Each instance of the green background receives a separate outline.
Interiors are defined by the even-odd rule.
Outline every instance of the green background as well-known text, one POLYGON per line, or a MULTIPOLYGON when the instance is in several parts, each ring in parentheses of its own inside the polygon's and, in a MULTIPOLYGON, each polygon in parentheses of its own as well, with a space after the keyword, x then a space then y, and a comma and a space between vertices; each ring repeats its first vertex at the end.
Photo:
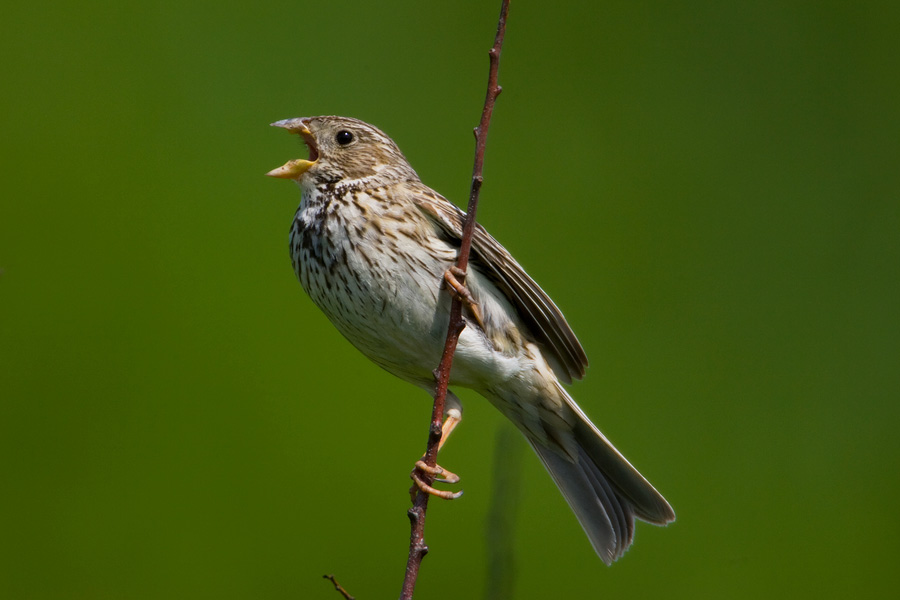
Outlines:
MULTIPOLYGON (((409 470, 425 444, 429 398, 371 365, 338 335, 302 292, 290 267, 286 234, 300 195, 295 187, 262 174, 303 153, 300 143, 267 124, 286 117, 341 113, 377 124, 396 140, 426 183, 463 204, 499 2, 43 2, 6 4, 0 15, 0 170, 0 598, 337 598, 321 575, 332 572, 360 600, 398 596, 406 556, 409 470)), ((480 218, 566 311, 592 362, 586 380, 570 388, 583 407, 673 504, 679 520, 665 530, 639 524, 634 547, 611 569, 602 565, 530 450, 523 458, 514 536, 516 597, 819 598, 883 597, 897 592, 900 482, 900 242, 900 2, 610 2, 551 5, 521 0, 512 6, 500 77, 503 86, 488 148, 480 218)), ((488 573, 485 536, 495 435, 503 421, 482 398, 463 392, 467 416, 441 460, 463 476, 464 499, 432 505, 419 593, 422 598, 481 598, 488 573)))

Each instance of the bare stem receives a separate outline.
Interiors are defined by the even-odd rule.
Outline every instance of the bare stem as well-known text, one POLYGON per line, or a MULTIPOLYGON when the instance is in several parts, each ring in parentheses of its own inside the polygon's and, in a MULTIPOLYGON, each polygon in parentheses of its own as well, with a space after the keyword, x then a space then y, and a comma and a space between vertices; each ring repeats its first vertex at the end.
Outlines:
MULTIPOLYGON (((499 62, 509 8, 509 0, 502 0, 501 9, 494 43, 489 52, 490 65, 487 92, 480 122, 474 131, 476 140, 475 158, 470 193, 457 263, 457 267, 464 272, 467 268, 479 196, 483 179, 482 175, 487 135, 495 102, 501 91, 498 81, 499 62)), ((459 297, 454 297, 451 304, 448 332, 442 356, 438 368, 434 371, 436 383, 432 416, 424 462, 430 466, 435 466, 441 433, 442 421, 453 357, 461 333, 465 326, 462 316, 462 306, 459 297)), ((412 508, 408 511, 411 527, 409 553, 400 600, 411 600, 422 560, 428 551, 424 541, 424 527, 429 495, 419 489, 416 494, 412 508)), ((423 477, 430 486, 433 482, 433 476, 423 472, 423 477)))
POLYGON ((355 600, 355 598, 348 593, 337 581, 334 575, 323 575, 323 578, 328 579, 334 586, 336 591, 340 593, 346 600, 355 600))

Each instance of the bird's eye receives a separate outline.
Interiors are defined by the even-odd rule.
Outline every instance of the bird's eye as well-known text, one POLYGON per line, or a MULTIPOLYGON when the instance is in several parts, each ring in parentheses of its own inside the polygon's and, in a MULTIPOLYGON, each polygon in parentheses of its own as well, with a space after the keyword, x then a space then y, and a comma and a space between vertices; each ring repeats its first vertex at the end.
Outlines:
POLYGON ((353 141, 353 135, 350 131, 342 130, 336 134, 336 141, 341 145, 346 145, 353 141))

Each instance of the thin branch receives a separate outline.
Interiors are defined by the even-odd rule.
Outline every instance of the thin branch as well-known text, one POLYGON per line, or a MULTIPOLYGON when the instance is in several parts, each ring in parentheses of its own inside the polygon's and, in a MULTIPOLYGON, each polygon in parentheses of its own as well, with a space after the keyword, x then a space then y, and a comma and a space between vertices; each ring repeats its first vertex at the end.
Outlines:
MULTIPOLYGON (((487 135, 495 102, 502 89, 497 83, 500 56, 505 32, 510 0, 502 0, 501 9, 494 43, 489 52, 490 67, 486 97, 479 125, 475 128, 476 150, 470 193, 457 263, 459 270, 465 273, 468 263, 479 195, 483 180, 482 174, 487 135)), ((444 409, 453 357, 461 333, 465 326, 462 316, 462 304, 458 296, 454 296, 451 305, 448 332, 442 356, 438 368, 434 371, 436 383, 432 416, 424 461, 428 466, 435 467, 441 432, 444 409)), ((414 590, 421 562, 428 550, 424 540, 424 528, 429 494, 419 490, 416 494, 412 508, 408 511, 411 527, 409 553, 400 600, 412 600, 414 590)), ((434 481, 433 475, 421 473, 426 484, 432 485, 434 481)))
POLYGON ((337 591, 347 600, 355 600, 355 598, 348 593, 336 580, 334 575, 323 575, 323 578, 330 580, 334 586, 337 591))

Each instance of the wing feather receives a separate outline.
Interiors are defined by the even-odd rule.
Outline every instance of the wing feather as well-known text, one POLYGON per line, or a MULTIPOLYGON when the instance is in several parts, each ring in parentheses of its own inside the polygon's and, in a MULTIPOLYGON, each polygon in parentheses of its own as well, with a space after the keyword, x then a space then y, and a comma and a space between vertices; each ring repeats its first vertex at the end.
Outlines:
MULTIPOLYGON (((515 260, 507 250, 480 225, 476 223, 472 244, 472 254, 470 259, 481 272, 490 278, 515 306, 523 320, 531 329, 536 341, 556 359, 554 366, 560 379, 566 382, 584 377, 588 361, 584 350, 559 308, 515 260)), ((423 186, 423 190, 417 196, 417 205, 457 245, 460 243, 465 213, 437 193, 423 186)))

